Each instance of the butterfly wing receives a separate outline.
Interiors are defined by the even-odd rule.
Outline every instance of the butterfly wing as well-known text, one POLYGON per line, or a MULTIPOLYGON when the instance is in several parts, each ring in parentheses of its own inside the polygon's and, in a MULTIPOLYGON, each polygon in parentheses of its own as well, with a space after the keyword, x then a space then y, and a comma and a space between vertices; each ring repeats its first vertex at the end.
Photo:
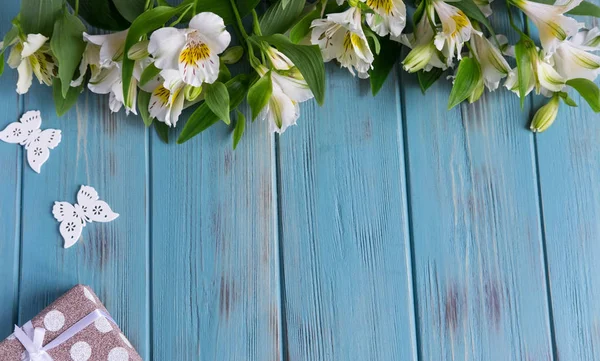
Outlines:
POLYGON ((40 173, 42 165, 48 160, 50 154, 50 150, 56 147, 60 142, 62 137, 60 130, 49 129, 42 132, 27 146, 27 156, 28 162, 31 168, 38 173, 40 173))
POLYGON ((21 118, 20 117, 20 121, 27 129, 36 130, 34 129, 39 129, 41 125, 41 116, 39 111, 35 110, 36 111, 29 111, 23 114, 21 118))
POLYGON ((83 209, 88 208, 96 202, 99 198, 97 191, 93 187, 87 186, 81 186, 81 187, 77 195, 77 202, 83 209))
POLYGON ((31 133, 27 127, 21 123, 15 122, 8 125, 4 130, 0 131, 0 140, 4 141, 4 142, 16 144, 20 144, 24 145, 26 142, 28 137, 31 133))
POLYGON ((91 206, 84 208, 82 207, 85 215, 88 219, 94 222, 109 222, 119 217, 119 214, 113 212, 109 205, 105 202, 100 200, 94 202, 91 206))
POLYGON ((64 241, 64 248, 68 248, 74 245, 79 240, 84 226, 84 222, 78 215, 74 207, 70 204, 66 202, 55 202, 52 213, 57 221, 61 222, 59 229, 64 241))

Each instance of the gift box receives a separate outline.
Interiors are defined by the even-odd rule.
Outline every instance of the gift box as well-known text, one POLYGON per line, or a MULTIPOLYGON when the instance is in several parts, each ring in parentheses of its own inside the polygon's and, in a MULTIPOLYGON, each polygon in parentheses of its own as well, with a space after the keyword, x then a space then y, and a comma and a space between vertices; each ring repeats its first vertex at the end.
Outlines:
POLYGON ((0 343, 0 360, 5 361, 143 361, 139 355, 119 328, 98 298, 90 288, 82 285, 78 285, 62 296, 43 311, 22 327, 15 327, 15 332, 5 340, 0 343))

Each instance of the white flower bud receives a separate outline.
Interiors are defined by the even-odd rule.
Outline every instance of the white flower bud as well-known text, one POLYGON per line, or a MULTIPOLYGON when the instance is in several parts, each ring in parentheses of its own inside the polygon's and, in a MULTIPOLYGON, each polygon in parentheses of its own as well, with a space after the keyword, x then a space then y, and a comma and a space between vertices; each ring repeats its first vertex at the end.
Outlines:
POLYGON ((538 110, 534 116, 530 126, 531 131, 536 132, 542 132, 549 128, 554 122, 556 118, 558 112, 559 104, 559 97, 555 94, 547 104, 543 106, 538 110))
POLYGON ((416 72, 424 68, 428 64, 434 53, 435 49, 434 43, 430 43, 432 42, 423 44, 417 46, 411 50, 402 63, 404 68, 407 72, 412 73, 416 72))

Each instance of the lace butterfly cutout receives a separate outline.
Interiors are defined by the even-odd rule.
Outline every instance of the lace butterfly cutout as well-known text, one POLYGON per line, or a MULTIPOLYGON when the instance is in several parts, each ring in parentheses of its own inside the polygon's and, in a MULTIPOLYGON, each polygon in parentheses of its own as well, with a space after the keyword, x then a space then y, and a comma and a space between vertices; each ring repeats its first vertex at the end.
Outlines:
POLYGON ((52 211, 56 220, 60 222, 59 229, 65 243, 63 248, 68 248, 74 245, 80 238, 83 228, 87 223, 98 222, 109 222, 117 218, 119 214, 113 212, 109 205, 105 202, 100 200, 97 191, 93 188, 89 186, 81 186, 77 196, 77 204, 73 205, 66 202, 55 202, 52 211))
POLYGON ((20 121, 9 124, 4 130, 0 132, 0 140, 8 143, 19 144, 25 147, 27 151, 27 159, 30 166, 35 172, 39 173, 43 164, 48 160, 50 153, 50 149, 54 149, 61 141, 61 130, 49 129, 43 131, 40 129, 41 121, 40 111, 28 111, 21 117, 20 121))

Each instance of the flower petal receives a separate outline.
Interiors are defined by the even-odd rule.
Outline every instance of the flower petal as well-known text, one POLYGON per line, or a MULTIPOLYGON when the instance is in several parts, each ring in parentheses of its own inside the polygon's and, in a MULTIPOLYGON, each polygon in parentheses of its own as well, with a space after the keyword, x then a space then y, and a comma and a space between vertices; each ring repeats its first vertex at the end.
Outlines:
POLYGON ((205 42, 210 46, 212 50, 218 54, 222 53, 229 45, 231 41, 231 35, 226 31, 223 19, 219 16, 211 12, 203 12, 194 16, 190 21, 189 26, 194 29, 198 30, 203 36, 205 42))
POLYGON ((186 42, 186 37, 184 31, 172 27, 159 29, 152 33, 148 47, 148 52, 154 57, 155 61, 154 65, 160 69, 178 69, 178 62, 179 56, 186 42))
POLYGON ((201 86, 203 82, 212 83, 218 78, 220 60, 217 53, 213 51, 207 44, 199 40, 188 41, 181 52, 179 59, 179 69, 180 75, 184 82, 193 86, 201 86))
POLYGON ((25 94, 29 89, 32 83, 33 76, 33 72, 31 64, 28 59, 23 59, 17 68, 18 73, 17 90, 16 90, 18 94, 25 94))
POLYGON ((283 76, 274 71, 271 74, 272 78, 286 95, 290 97, 293 101, 298 102, 303 102, 313 98, 314 96, 312 92, 304 79, 299 79, 287 76, 283 76))
POLYGON ((23 49, 21 55, 22 57, 26 57, 30 56, 37 51, 44 45, 48 38, 43 35, 39 34, 27 34, 27 40, 23 44, 23 49))

